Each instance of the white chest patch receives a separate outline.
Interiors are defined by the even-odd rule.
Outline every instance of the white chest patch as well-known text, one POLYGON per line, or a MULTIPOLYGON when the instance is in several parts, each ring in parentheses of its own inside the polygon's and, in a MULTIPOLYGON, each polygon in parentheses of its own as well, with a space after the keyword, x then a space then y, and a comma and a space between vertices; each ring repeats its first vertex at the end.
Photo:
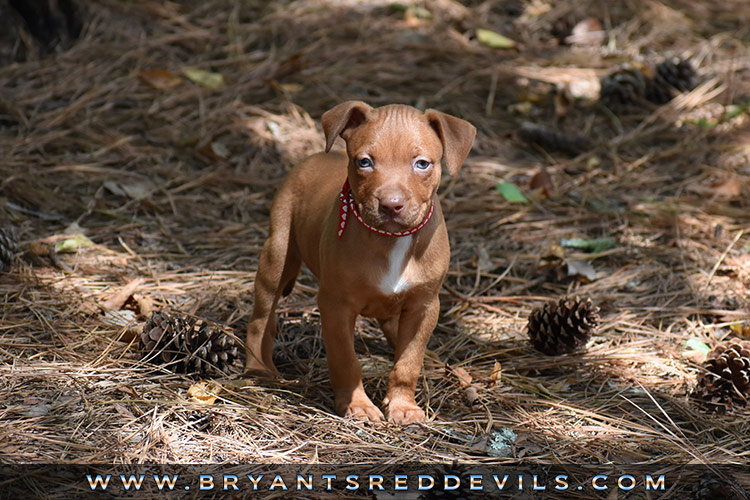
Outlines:
POLYGON ((386 294, 393 294, 403 292, 411 286, 408 280, 408 265, 404 267, 404 261, 412 241, 412 235, 397 238, 391 250, 388 261, 388 267, 381 279, 380 286, 380 290, 386 294))

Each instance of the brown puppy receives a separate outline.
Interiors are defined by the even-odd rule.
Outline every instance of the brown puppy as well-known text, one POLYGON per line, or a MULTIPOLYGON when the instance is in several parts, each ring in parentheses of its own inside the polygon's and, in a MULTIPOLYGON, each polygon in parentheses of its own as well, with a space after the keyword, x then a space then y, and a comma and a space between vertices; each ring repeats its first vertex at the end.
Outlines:
POLYGON ((366 395, 353 343, 354 324, 358 314, 377 319, 396 355, 383 407, 389 420, 402 424, 424 421, 425 415, 415 402, 416 383, 422 367, 425 346, 437 322, 439 308, 438 295, 449 265, 449 240, 436 192, 441 178, 441 159, 452 176, 456 175, 474 142, 475 129, 470 123, 432 109, 423 113, 409 106, 395 105, 373 108, 362 102, 349 100, 324 113, 322 120, 326 141, 326 152, 313 155, 292 170, 277 192, 272 205, 269 236, 263 248, 255 283, 255 304, 247 335, 247 371, 277 373, 271 357, 276 330, 275 310, 280 296, 290 293, 303 261, 319 280, 318 304, 337 414, 378 422, 384 416, 366 395), (347 152, 328 152, 339 135, 346 141, 347 152))

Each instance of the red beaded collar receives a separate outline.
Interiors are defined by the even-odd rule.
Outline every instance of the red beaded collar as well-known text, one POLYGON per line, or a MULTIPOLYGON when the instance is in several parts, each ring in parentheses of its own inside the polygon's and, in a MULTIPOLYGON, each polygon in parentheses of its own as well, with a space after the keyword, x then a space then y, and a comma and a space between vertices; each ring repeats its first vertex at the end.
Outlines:
POLYGON ((348 221, 348 214, 352 214, 365 228, 379 235, 394 237, 401 237, 411 235, 417 232, 425 226, 430 220, 434 211, 434 201, 431 202, 430 208, 426 217, 419 225, 407 230, 399 232, 389 232, 375 228, 369 225, 363 220, 356 207, 347 178, 342 188, 340 195, 340 201, 338 235, 339 240, 342 237, 348 221))

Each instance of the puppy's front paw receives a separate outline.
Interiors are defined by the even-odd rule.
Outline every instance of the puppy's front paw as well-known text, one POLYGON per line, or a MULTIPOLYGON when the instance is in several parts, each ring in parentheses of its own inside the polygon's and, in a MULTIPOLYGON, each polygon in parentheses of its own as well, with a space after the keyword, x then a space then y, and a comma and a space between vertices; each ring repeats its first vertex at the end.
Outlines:
POLYGON ((365 400, 361 400, 337 404, 337 413, 342 416, 349 417, 362 421, 379 422, 384 420, 384 415, 369 399, 365 400))
POLYGON ((399 425, 407 425, 415 423, 421 423, 425 421, 425 412, 415 403, 417 402, 402 399, 386 400, 385 411, 388 420, 399 425))

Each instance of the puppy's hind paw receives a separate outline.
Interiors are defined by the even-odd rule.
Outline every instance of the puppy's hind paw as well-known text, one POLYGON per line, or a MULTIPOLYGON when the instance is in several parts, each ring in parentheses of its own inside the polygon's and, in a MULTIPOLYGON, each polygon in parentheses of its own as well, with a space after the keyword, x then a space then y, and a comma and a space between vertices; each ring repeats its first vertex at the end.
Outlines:
POLYGON ((253 376, 263 378, 267 378, 276 379, 281 378, 280 372, 278 371, 273 363, 270 363, 270 366, 264 364, 250 357, 251 361, 246 364, 244 372, 244 376, 253 376))

